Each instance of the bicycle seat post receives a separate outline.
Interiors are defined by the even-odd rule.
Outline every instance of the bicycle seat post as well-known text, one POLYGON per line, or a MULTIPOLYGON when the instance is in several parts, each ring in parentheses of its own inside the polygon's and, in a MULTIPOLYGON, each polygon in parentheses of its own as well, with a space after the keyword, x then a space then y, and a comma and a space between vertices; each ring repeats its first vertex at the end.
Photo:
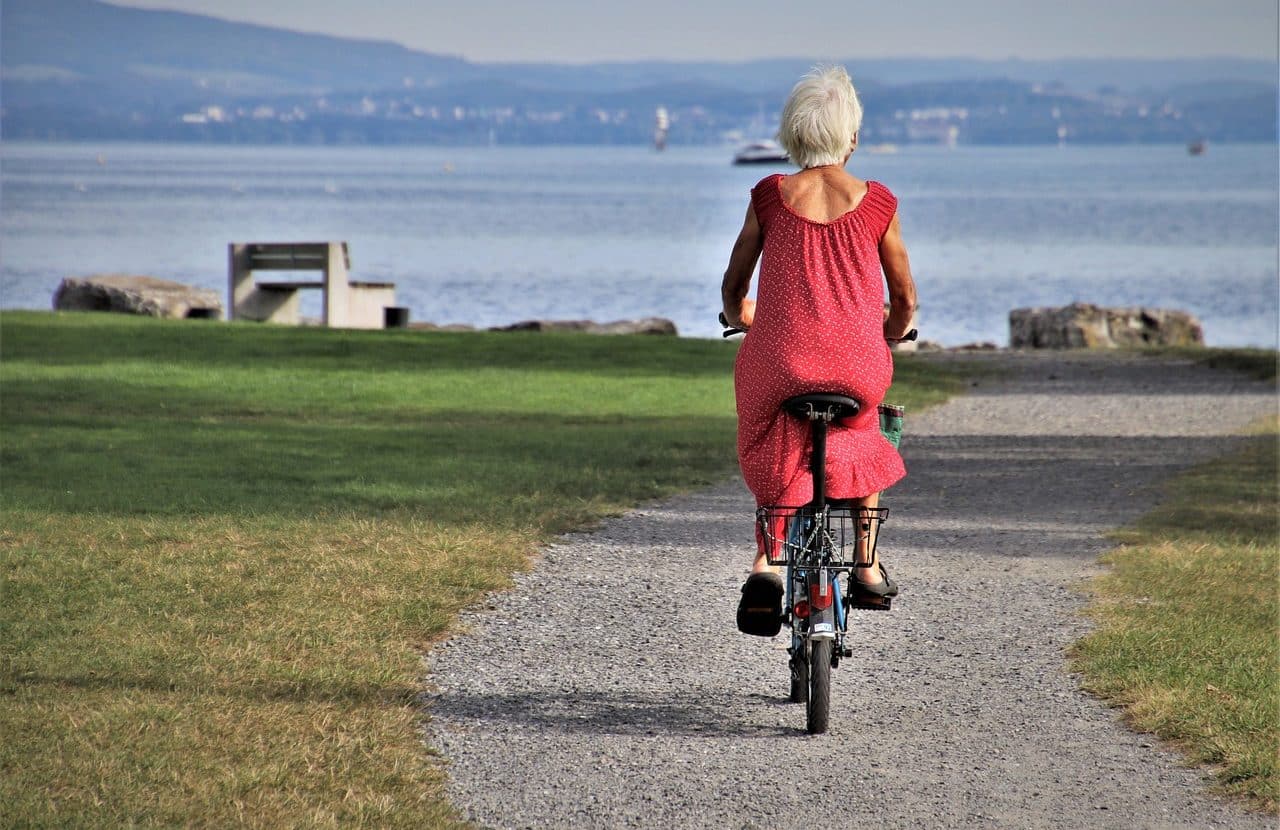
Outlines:
POLYGON ((810 418, 812 441, 811 470, 813 486, 813 503, 816 510, 821 511, 825 508, 826 503, 825 484, 825 466, 826 444, 828 425, 832 417, 832 413, 811 409, 810 418))

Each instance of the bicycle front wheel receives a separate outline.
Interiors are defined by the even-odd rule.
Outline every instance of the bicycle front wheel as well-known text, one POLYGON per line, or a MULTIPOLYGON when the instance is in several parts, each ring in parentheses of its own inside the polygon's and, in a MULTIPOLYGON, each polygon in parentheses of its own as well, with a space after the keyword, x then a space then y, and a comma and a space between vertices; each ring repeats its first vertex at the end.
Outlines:
POLYGON ((833 640, 816 640, 811 642, 811 647, 808 652, 808 663, 809 685, 806 710, 807 720, 807 731, 811 734, 821 734, 827 731, 829 715, 830 699, 831 660, 833 644, 833 640))

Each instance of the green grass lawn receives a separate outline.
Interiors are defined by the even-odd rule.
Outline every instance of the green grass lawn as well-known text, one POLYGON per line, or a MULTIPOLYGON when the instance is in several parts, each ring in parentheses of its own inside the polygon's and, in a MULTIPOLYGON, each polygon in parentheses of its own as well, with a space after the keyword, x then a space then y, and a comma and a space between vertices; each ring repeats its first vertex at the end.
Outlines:
MULTIPOLYGON (((422 682, 421 650, 447 630, 459 609, 507 580, 550 535, 651 499, 721 479, 735 470, 731 343, 664 338, 533 334, 355 332, 202 322, 168 322, 111 315, 8 312, 0 321, 0 826, 450 826, 457 818, 442 795, 442 774, 422 742, 416 697, 422 682)), ((914 409, 947 397, 958 385, 941 370, 905 357, 890 399, 914 409)))
POLYGON ((1280 598, 1280 499, 1277 492, 1278 431, 1273 420, 1244 452, 1200 467, 1170 483, 1166 503, 1119 536, 1122 545, 1103 559, 1112 569, 1092 584, 1096 597, 1088 612, 1099 627, 1075 648, 1074 667, 1085 674, 1085 687, 1123 708, 1134 727, 1173 742, 1194 762, 1215 765, 1223 790, 1242 796, 1260 808, 1274 812, 1280 804, 1280 598))

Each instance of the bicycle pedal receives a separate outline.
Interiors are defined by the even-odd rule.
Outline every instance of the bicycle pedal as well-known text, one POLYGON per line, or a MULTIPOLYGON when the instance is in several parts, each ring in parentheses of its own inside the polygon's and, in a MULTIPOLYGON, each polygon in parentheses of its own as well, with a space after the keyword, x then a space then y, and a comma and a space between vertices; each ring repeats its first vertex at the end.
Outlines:
POLYGON ((850 601, 846 602, 846 609, 853 610, 891 611, 892 598, 885 598, 875 603, 869 602, 850 601))
POLYGON ((851 658, 853 655, 853 650, 849 647, 842 648, 839 656, 843 658, 851 658))

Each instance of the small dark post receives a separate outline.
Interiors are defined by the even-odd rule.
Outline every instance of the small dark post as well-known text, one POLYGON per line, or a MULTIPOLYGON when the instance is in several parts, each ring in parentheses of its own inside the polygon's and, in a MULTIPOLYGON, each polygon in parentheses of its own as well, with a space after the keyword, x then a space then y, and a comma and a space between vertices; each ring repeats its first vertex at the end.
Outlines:
POLYGON ((388 306, 384 308, 384 328, 406 328, 409 323, 409 309, 406 307, 388 306))

